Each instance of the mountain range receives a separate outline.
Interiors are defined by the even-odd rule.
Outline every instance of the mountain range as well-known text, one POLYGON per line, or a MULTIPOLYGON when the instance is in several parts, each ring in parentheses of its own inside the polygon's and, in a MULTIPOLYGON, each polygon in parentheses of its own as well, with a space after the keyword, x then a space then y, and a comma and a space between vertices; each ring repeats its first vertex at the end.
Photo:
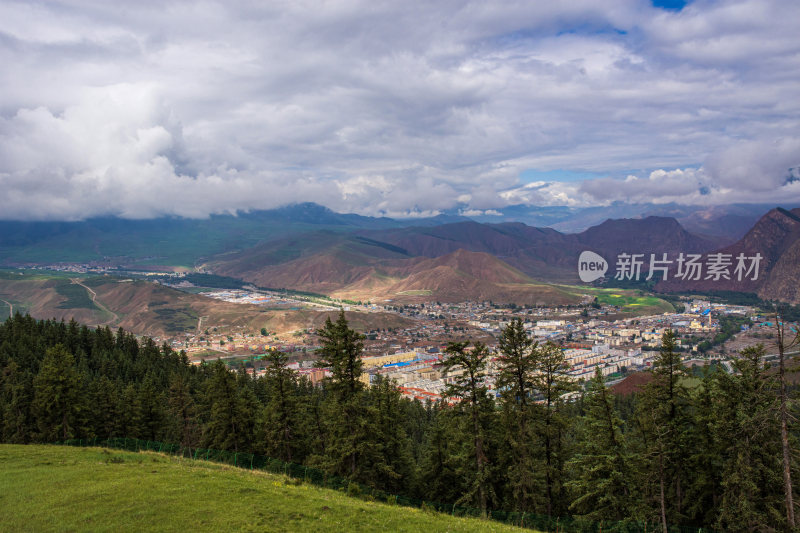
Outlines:
POLYGON ((754 273, 739 280, 733 274, 730 279, 690 281, 668 280, 659 284, 658 289, 664 291, 721 290, 757 293, 762 299, 800 303, 800 207, 790 210, 775 208, 763 215, 749 231, 737 242, 713 252, 730 255, 733 261, 740 253, 750 257, 757 253, 761 256, 758 275, 754 273))
POLYGON ((760 253, 765 258, 759 283, 731 281, 687 283, 661 283, 657 289, 667 292, 695 290, 722 290, 757 293, 764 298, 799 302, 797 256, 800 252, 800 236, 797 232, 798 211, 777 208, 769 211, 743 236, 732 244, 719 232, 706 232, 703 236, 687 231, 674 217, 652 216, 636 219, 610 219, 579 233, 562 233, 552 228, 536 228, 517 222, 493 224, 464 221, 437 225, 355 230, 349 233, 315 232, 281 240, 266 242, 238 253, 217 256, 207 265, 215 272, 266 286, 279 286, 324 293, 339 297, 364 299, 413 294, 434 297, 439 300, 484 299, 522 303, 544 302, 575 303, 577 296, 552 284, 578 284, 577 264, 580 253, 588 249, 610 259, 624 253, 667 254, 672 258, 679 254, 760 253))
MULTIPOLYGON (((673 217, 688 231, 696 234, 720 238, 731 243, 743 236, 762 215, 774 206, 767 204, 733 204, 722 206, 689 206, 672 203, 664 204, 633 204, 617 202, 610 205, 604 206, 575 208, 562 206, 546 207, 536 207, 521 205, 510 206, 472 215, 468 218, 475 221, 487 223, 520 222, 536 227, 549 227, 565 233, 577 233, 599 224, 608 219, 643 218, 650 216, 673 217)), ((453 216, 459 212, 454 211, 447 214, 453 216)))
MULTIPOLYGON (((412 297, 450 301, 469 299, 507 301, 523 304, 547 303, 576 303, 582 296, 557 285, 577 285, 577 260, 582 251, 593 251, 608 259, 613 276, 614 258, 623 253, 663 254, 760 253, 764 257, 758 282, 680 282, 670 279, 656 286, 660 291, 727 290, 757 293, 764 298, 800 303, 798 284, 800 253, 800 209, 773 208, 751 222, 758 206, 691 208, 685 206, 613 205, 606 212, 637 212, 641 215, 631 218, 608 218, 577 232, 560 231, 554 227, 534 227, 519 221, 481 222, 450 213, 431 218, 398 220, 337 213, 316 204, 299 204, 273 210, 215 216, 202 220, 167 218, 148 220, 94 219, 80 222, 0 222, 0 262, 13 266, 60 262, 98 263, 138 269, 199 269, 252 282, 260 286, 312 291, 343 298, 362 299, 412 297)), ((528 216, 557 218, 556 228, 578 227, 602 213, 600 209, 542 208, 538 216, 528 207, 528 216)), ((508 211, 524 214, 520 207, 508 211)))
POLYGON ((219 256, 207 265, 216 273, 242 279, 264 286, 285 287, 329 294, 341 297, 385 297, 404 293, 426 291, 440 300, 487 299, 525 303, 552 301, 556 303, 575 303, 576 297, 571 297, 549 284, 555 283, 574 284, 578 282, 577 265, 580 252, 589 250, 609 256, 642 249, 654 252, 704 252, 714 249, 717 243, 713 240, 692 235, 681 227, 674 218, 648 217, 644 219, 609 220, 578 234, 564 234, 550 228, 533 228, 520 223, 484 224, 470 221, 427 227, 393 228, 382 230, 364 230, 346 234, 319 232, 261 244, 239 253, 219 256))

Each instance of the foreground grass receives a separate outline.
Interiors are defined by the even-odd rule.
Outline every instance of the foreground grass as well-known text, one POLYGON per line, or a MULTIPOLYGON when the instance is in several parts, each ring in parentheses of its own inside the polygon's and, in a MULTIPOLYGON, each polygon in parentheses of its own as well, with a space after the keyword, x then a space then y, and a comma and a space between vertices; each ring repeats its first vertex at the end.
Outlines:
POLYGON ((336 491, 302 484, 281 476, 232 468, 227 466, 149 453, 136 453, 105 449, 28 445, 0 445, 0 531, 381 531, 470 531, 483 532, 524 531, 491 521, 457 518, 430 512, 355 499, 336 491))

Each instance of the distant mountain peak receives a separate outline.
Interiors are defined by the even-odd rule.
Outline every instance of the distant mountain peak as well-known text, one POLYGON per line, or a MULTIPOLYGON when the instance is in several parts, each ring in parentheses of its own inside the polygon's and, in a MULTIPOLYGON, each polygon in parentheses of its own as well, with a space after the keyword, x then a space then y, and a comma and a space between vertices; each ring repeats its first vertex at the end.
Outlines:
POLYGON ((757 293, 763 299, 800 302, 800 292, 797 288, 800 284, 800 270, 797 266, 800 259, 800 209, 788 210, 777 206, 764 214, 738 242, 715 251, 734 257, 739 255, 754 256, 757 252, 761 257, 758 279, 735 279, 686 281, 672 280, 659 284, 659 289, 672 291, 679 290, 722 290, 757 293))
POLYGON ((312 202, 301 202, 297 203, 291 203, 280 207, 275 209, 277 211, 297 211, 299 210, 309 212, 334 213, 335 212, 325 206, 312 202))
POLYGON ((771 211, 774 211, 784 216, 788 217, 796 221, 800 222, 800 208, 796 208, 790 211, 780 207, 778 207, 771 211))
POLYGON ((673 217, 655 216, 648 216, 643 218, 608 220, 581 233, 576 235, 578 241, 599 252, 615 253, 624 252, 654 253, 667 252, 694 252, 710 250, 718 246, 718 242, 697 236, 689 232, 673 217))
MULTIPOLYGON (((800 216, 783 208, 777 207, 764 214, 743 238, 742 241, 746 242, 763 239, 766 236, 773 240, 782 238, 788 234, 793 232, 800 228, 800 216)), ((757 243, 753 242, 749 244, 755 245, 757 243)))
POLYGON ((594 228, 602 228, 608 226, 634 226, 638 228, 649 227, 665 227, 674 228, 681 225, 674 217, 651 215, 644 217, 612 219, 608 219, 594 228))

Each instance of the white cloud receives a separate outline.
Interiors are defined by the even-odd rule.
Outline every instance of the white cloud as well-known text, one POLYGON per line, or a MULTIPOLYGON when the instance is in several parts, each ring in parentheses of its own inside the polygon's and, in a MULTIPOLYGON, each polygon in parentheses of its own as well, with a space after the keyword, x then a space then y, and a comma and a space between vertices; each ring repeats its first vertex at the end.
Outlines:
POLYGON ((459 211, 459 215, 466 217, 487 216, 503 216, 501 212, 491 209, 486 210, 470 209, 463 209, 459 211))
POLYGON ((693 200, 702 195, 704 172, 688 169, 670 171, 658 170, 651 172, 647 178, 640 178, 634 175, 629 175, 623 181, 610 178, 602 178, 583 182, 579 187, 579 191, 602 203, 621 200, 633 203, 643 203, 650 202, 663 203, 680 201, 693 200))
POLYGON ((456 208, 486 212, 512 203, 583 205, 623 200, 703 203, 799 199, 797 181, 787 180, 788 169, 797 166, 800 109, 800 37, 792 26, 800 16, 800 4, 790 0, 695 1, 678 13, 655 9, 645 0, 579 1, 565 3, 444 1, 377 4, 353 0, 323 3, 141 2, 125 7, 93 2, 4 2, 0 7, 0 183, 0 215, 4 218, 76 218, 110 214, 137 218, 170 214, 185 216, 270 207, 293 201, 317 201, 338 210, 375 214, 420 214, 456 208), (520 183, 519 173, 528 168, 577 170, 609 177, 580 183, 520 183))
POLYGON ((800 137, 784 138, 772 141, 763 140, 743 141, 732 144, 730 147, 712 155, 706 163, 706 168, 719 186, 748 193, 779 190, 786 185, 792 170, 800 166, 800 137))

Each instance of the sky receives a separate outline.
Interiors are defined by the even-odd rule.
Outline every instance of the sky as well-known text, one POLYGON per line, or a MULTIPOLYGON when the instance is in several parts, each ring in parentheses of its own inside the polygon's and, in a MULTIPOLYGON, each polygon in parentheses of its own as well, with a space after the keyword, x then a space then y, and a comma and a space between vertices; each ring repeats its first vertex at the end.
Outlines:
POLYGON ((313 201, 341 212, 391 216, 429 216, 445 211, 494 212, 510 205, 595 207, 616 202, 709 205, 800 202, 800 3, 795 0, 665 1, 632 0, 506 1, 211 1, 65 2, 0 0, 0 219, 75 220, 96 216, 147 218, 169 215, 194 218, 313 201))

